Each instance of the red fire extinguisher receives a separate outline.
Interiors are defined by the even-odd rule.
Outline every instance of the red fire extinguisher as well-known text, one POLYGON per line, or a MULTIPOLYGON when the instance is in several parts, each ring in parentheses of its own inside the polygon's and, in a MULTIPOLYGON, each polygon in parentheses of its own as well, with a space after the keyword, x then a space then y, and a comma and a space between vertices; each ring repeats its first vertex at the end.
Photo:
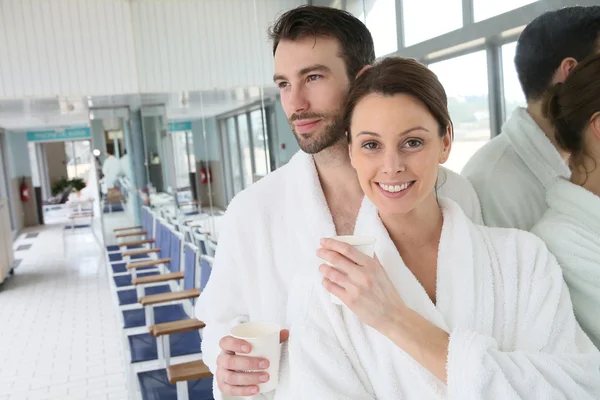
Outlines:
POLYGON ((21 182, 20 189, 20 197, 22 202, 27 202, 29 199, 29 188, 26 183, 25 179, 23 178, 21 182))
POLYGON ((211 182, 212 182, 212 178, 211 169, 209 168, 203 167, 205 168, 200 169, 200 180, 201 184, 205 184, 210 181, 211 182))

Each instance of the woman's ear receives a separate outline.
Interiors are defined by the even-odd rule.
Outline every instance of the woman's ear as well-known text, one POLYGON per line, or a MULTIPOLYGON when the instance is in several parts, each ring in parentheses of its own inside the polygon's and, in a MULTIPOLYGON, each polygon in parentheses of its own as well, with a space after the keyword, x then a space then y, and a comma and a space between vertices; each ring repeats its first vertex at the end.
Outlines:
POLYGON ((600 111, 593 114, 593 115, 590 120, 590 126, 594 135, 598 139, 600 139, 600 111))
POLYGON ((441 164, 445 163, 448 159, 449 157, 452 144, 452 134, 453 136, 452 128, 449 124, 446 128, 446 133, 442 138, 441 136, 442 146, 442 150, 441 148, 439 163, 441 164))

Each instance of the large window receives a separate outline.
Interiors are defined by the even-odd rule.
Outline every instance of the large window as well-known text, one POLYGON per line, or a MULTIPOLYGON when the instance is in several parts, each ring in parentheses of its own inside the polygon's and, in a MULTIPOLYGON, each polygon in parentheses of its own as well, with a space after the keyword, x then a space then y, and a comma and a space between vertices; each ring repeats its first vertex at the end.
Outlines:
POLYGON ((375 47, 375 52, 377 58, 397 51, 398 47, 397 38, 396 11, 395 0, 364 0, 364 6, 367 14, 365 23, 372 35, 375 47))
POLYGON ((404 40, 407 47, 463 27, 462 0, 403 0, 403 12, 404 40))
POLYGON ((473 154, 491 138, 488 97, 487 58, 485 50, 433 64, 428 67, 436 74, 443 85, 448 96, 449 110, 454 126, 454 138, 450 157, 445 166, 457 172, 461 171, 463 167, 473 154))
POLYGON ((520 7, 536 2, 538 0, 501 0, 503 1, 495 0, 473 0, 474 15, 474 19, 476 22, 493 17, 520 7))
POLYGON ((270 155, 268 142, 268 138, 265 127, 263 122, 264 114, 262 109, 251 111, 250 115, 252 131, 253 150, 255 161, 255 174, 261 176, 266 175, 270 169, 270 155))
POLYGON ((526 107, 526 101, 522 90, 515 67, 514 60, 516 49, 516 42, 504 45, 501 49, 502 53, 503 83, 505 107, 506 112, 505 119, 509 118, 510 116, 517 107, 526 107))
POLYGON ((237 133, 235 117, 227 118, 226 126, 227 132, 227 142, 229 146, 228 152, 231 165, 232 179, 233 188, 234 194, 236 194, 243 189, 243 184, 241 166, 242 164, 240 159, 239 144, 237 133))
POLYGON ((224 124, 220 125, 227 132, 223 141, 224 157, 228 160, 226 171, 227 187, 231 197, 243 189, 249 187, 253 182, 269 173, 271 169, 271 155, 268 131, 266 123, 266 116, 269 109, 263 109, 259 108, 226 118, 224 124))

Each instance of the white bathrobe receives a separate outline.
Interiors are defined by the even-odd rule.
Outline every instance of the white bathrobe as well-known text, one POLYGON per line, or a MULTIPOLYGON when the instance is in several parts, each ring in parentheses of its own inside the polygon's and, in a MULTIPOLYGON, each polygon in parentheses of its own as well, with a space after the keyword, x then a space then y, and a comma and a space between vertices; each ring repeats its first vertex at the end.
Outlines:
POLYGON ((600 198, 587 190, 566 180, 560 180, 548 191, 547 198, 549 209, 532 231, 545 241, 551 252, 555 255, 563 269, 563 276, 569 288, 576 316, 584 330, 590 337, 596 346, 600 348, 600 198))
POLYGON ((493 139, 474 154, 462 171, 462 175, 470 180, 479 196, 485 225, 490 226, 516 228, 529 231, 539 220, 547 209, 546 202, 546 192, 558 177, 570 178, 570 170, 554 146, 524 108, 517 108, 502 128, 502 134, 493 139))
POLYGON ((376 236, 376 254, 407 305, 440 328, 450 333, 449 351, 447 361, 448 386, 442 382, 382 334, 361 322, 347 307, 334 305, 322 285, 322 275, 313 271, 298 281, 290 293, 288 315, 290 328, 289 355, 291 389, 285 387, 289 399, 461 399, 600 399, 600 354, 576 322, 567 288, 563 281, 560 267, 541 241, 530 233, 512 229, 488 228, 471 223, 455 203, 443 198, 442 206, 444 221, 438 256, 437 305, 432 302, 423 288, 403 262, 372 204, 366 199, 354 233, 376 236))
MULTIPOLYGON (((196 317, 206 323, 203 333, 202 352, 204 361, 211 371, 216 372, 216 359, 220 351, 218 344, 222 337, 228 335, 232 326, 245 321, 270 321, 279 323, 285 327, 288 291, 298 273, 302 274, 309 270, 318 268, 320 260, 316 255, 320 239, 336 235, 334 224, 322 190, 312 156, 299 151, 288 164, 270 174, 236 196, 230 204, 222 222, 217 251, 211 277, 196 306, 196 317)), ((472 219, 480 219, 478 198, 466 178, 441 168, 438 193, 442 197, 446 192, 473 214, 472 219)), ((220 394, 215 390, 215 399, 220 399, 220 394)))

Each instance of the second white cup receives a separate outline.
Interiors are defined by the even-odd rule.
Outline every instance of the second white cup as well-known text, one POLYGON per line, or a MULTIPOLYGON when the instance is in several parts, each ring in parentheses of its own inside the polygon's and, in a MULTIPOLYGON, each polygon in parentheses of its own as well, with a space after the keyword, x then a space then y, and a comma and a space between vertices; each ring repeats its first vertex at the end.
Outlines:
MULTIPOLYGON (((364 254, 370 257, 374 257, 375 247, 376 238, 371 236, 348 235, 336 236, 331 238, 351 245, 364 254)), ((331 300, 334 304, 343 305, 343 302, 333 294, 330 294, 331 300)))
MULTIPOLYGON (((248 322, 236 326, 232 328, 230 333, 233 337, 244 340, 251 345, 251 352, 246 354, 239 354, 237 355, 245 356, 265 358, 269 361, 269 367, 265 370, 269 375, 269 381, 259 384, 259 393, 265 393, 276 389, 278 384, 281 346, 280 345, 280 334, 281 328, 278 324, 261 322, 248 322)), ((256 371, 246 371, 250 373, 256 371)))

